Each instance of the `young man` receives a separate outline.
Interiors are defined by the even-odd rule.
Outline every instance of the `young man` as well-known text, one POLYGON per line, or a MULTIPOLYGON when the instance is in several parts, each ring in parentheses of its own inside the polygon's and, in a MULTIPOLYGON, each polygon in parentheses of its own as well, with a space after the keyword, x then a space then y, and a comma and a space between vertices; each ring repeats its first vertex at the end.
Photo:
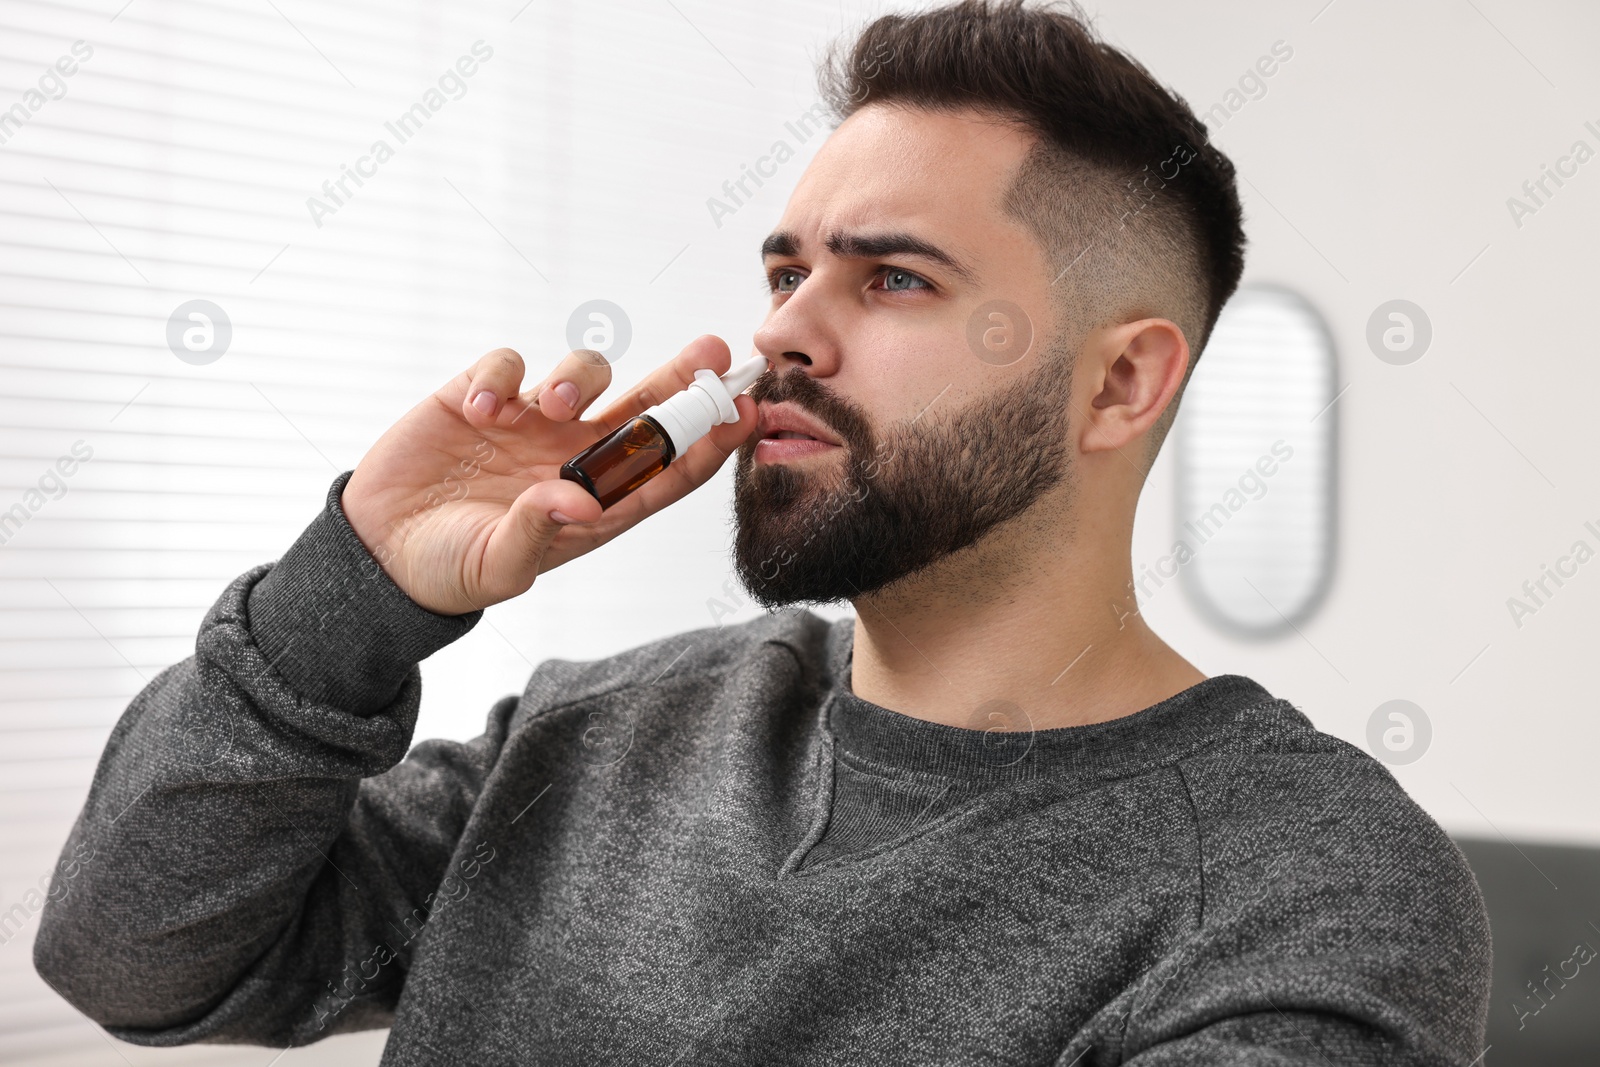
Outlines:
POLYGON ((878 22, 824 67, 823 91, 843 120, 816 156, 763 249, 773 303, 754 343, 771 365, 728 423, 609 510, 557 474, 560 462, 732 353, 706 336, 592 419, 580 418, 609 382, 609 368, 575 352, 528 392, 517 353, 494 351, 404 417, 329 492, 325 508, 281 560, 237 578, 204 620, 194 656, 162 673, 134 701, 113 733, 68 847, 75 873, 45 911, 34 957, 41 975, 119 1038, 152 1046, 218 1040, 297 1046, 338 1031, 392 1025, 384 1064, 1328 1064, 1468 1065, 1481 1055, 1489 984, 1488 918, 1462 854, 1380 765, 1242 675, 1206 676, 1149 630, 1128 593, 1135 501, 1198 353, 1241 272, 1243 241, 1232 169, 1186 106, 1065 10, 974 2, 878 22), (545 661, 472 742, 410 742, 420 697, 419 661, 472 628, 481 613, 698 487, 736 450, 737 572, 766 607, 850 599, 856 618, 832 624, 803 609, 678 635, 595 662, 545 661))

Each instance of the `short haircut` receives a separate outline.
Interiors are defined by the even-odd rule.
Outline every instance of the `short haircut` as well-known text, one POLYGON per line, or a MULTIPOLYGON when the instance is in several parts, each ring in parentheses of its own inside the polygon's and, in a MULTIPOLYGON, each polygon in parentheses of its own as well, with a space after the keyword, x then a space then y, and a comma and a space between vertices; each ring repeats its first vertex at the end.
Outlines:
MULTIPOLYGON (((1005 192, 1002 207, 1034 233, 1048 257, 1071 352, 1094 327, 1153 316, 1169 318, 1182 329, 1191 349, 1184 387, 1225 303, 1237 288, 1245 264, 1242 213, 1232 161, 1210 143, 1205 127, 1179 95, 1159 84, 1143 65, 1098 38, 1079 5, 1071 0, 962 0, 921 13, 884 15, 867 25, 847 48, 835 40, 819 65, 818 81, 824 102, 840 122, 864 107, 881 103, 929 111, 977 110, 1033 133, 1038 139, 1005 192)), ((1177 408, 1176 396, 1157 425, 1146 461, 1152 460, 1177 408)))

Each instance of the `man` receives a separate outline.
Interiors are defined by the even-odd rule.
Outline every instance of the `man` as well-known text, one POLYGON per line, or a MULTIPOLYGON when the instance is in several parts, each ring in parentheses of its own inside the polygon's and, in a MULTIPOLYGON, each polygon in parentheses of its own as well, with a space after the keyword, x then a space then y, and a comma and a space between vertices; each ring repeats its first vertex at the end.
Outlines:
POLYGON ((1243 240, 1232 168, 1184 104, 1063 9, 971 1, 909 17, 884 16, 824 66, 823 93, 843 119, 801 180, 763 251, 773 302, 754 344, 771 365, 726 423, 610 510, 555 473, 562 461, 732 354, 706 336, 593 418, 582 418, 610 381, 608 366, 575 352, 526 393, 518 354, 494 351, 403 418, 330 490, 325 509, 280 561, 237 578, 203 621, 195 655, 151 682, 116 726, 71 839, 76 874, 46 910, 35 950, 39 973, 119 1038, 153 1046, 211 1040, 300 1045, 338 1031, 392 1025, 384 1064, 1411 1064, 1466 1066, 1481 1054, 1489 983, 1488 919, 1462 854, 1377 762, 1241 675, 1206 676, 1151 632, 1130 597, 1129 543, 1137 497, 1200 350, 1242 271, 1243 240), (485 606, 527 592, 540 574, 609 541, 701 484, 736 450, 736 569, 768 608, 849 598, 857 615, 834 625, 803 609, 674 636, 594 662, 546 661, 470 743, 410 741, 421 692, 417 662, 473 627, 485 606))

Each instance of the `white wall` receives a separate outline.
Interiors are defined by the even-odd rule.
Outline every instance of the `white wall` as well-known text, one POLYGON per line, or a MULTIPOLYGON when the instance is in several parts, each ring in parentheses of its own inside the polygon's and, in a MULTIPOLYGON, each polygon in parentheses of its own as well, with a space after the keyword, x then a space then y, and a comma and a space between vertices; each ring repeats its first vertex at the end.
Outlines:
MULTIPOLYGON (((1590 409, 1600 376, 1585 322, 1598 284, 1594 242, 1600 231, 1600 158, 1588 162, 1518 227, 1506 201, 1581 140, 1600 153, 1600 81, 1588 50, 1600 36, 1600 9, 1579 3, 1380 3, 1240 4, 1225 13, 1178 4, 1105 4, 1104 26, 1200 109, 1208 108, 1279 38, 1295 53, 1214 136, 1240 169, 1252 246, 1245 278, 1291 284, 1319 307, 1335 337, 1341 369, 1340 544, 1335 583, 1323 610, 1294 636, 1258 647, 1229 640, 1201 625, 1183 596, 1161 592, 1148 613, 1207 673, 1244 672, 1301 706, 1322 729, 1365 747, 1368 717, 1379 704, 1398 697, 1419 704, 1433 724, 1432 744, 1417 762, 1392 768, 1405 787, 1453 833, 1600 843, 1600 818, 1590 790, 1599 731, 1588 677, 1600 621, 1600 560, 1584 566, 1518 628, 1506 603, 1581 538, 1599 551, 1600 490, 1590 409), (1367 319, 1377 306, 1398 297, 1420 304, 1433 324, 1433 345, 1416 363, 1397 367, 1378 360, 1366 343, 1367 319)), ((1145 493, 1134 554, 1160 551, 1171 524, 1171 454, 1163 457, 1145 493)))

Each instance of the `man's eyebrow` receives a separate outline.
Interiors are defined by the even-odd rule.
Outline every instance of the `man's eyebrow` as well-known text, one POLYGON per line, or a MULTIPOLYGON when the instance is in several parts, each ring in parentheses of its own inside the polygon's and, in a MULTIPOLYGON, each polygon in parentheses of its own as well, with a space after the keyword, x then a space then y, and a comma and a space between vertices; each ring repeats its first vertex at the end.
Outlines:
MULTIPOLYGON (((920 257, 941 264, 969 284, 975 280, 971 269, 938 246, 906 232, 896 231, 878 234, 832 233, 825 240, 826 248, 835 255, 846 258, 875 258, 896 255, 920 257)), ((799 252, 799 240, 793 232, 780 230, 769 235, 761 246, 762 259, 772 256, 796 256, 799 252)))

